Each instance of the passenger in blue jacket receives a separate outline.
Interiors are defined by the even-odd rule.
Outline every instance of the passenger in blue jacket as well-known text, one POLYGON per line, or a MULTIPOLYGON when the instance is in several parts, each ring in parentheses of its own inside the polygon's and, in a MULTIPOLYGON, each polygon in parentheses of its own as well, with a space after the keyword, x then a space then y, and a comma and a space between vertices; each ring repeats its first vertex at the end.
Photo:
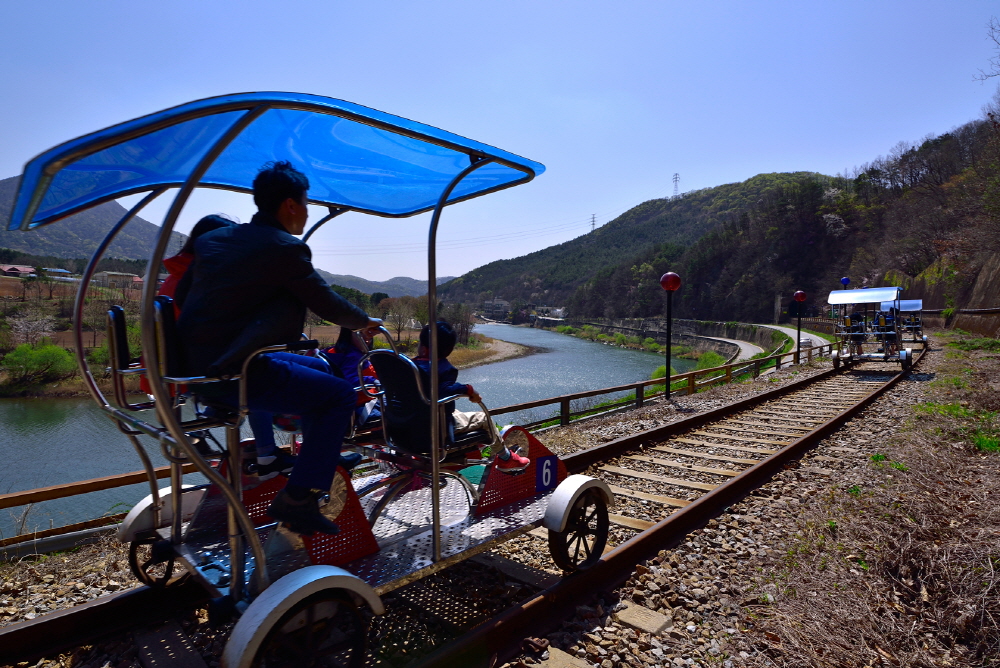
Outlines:
MULTIPOLYGON (((216 230, 200 237, 195 245, 195 259, 176 295, 183 303, 178 328, 186 370, 190 375, 227 376, 239 373, 245 357, 263 346, 299 341, 307 308, 326 320, 351 329, 376 328, 382 324, 332 290, 313 268, 309 246, 295 236, 303 233, 308 214, 308 178, 285 161, 264 165, 253 182, 254 201, 259 210, 249 223, 216 230)), ((319 512, 318 498, 329 491, 340 457, 340 448, 356 402, 352 384, 330 373, 329 365, 316 358, 288 353, 260 355, 251 363, 248 373, 248 401, 249 409, 302 416, 303 443, 288 482, 268 510, 269 515, 299 533, 338 533, 338 527, 319 512)), ((198 394, 231 405, 238 404, 238 387, 234 381, 197 386, 198 394)))
MULTIPOLYGON (((455 395, 466 395, 473 403, 479 403, 483 400, 471 384, 457 383, 458 371, 446 358, 454 349, 458 337, 448 322, 438 320, 437 326, 439 398, 455 395)), ((454 404, 448 404, 448 420, 454 424, 454 433, 459 433, 488 429, 485 412, 463 412, 454 410, 454 404)), ((430 349, 430 328, 428 324, 422 329, 419 339, 418 355, 413 361, 420 371, 425 389, 430 387, 431 372, 430 349)), ((495 466, 503 472, 512 473, 525 470, 530 463, 529 459, 510 451, 504 444, 495 461, 495 466)))

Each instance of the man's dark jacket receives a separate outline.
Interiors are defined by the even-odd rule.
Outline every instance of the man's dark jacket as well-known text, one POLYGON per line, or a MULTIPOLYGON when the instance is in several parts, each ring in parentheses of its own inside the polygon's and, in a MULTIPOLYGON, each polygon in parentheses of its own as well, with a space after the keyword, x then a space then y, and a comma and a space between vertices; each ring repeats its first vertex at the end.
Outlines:
POLYGON ((275 217, 258 212, 249 223, 215 230, 200 237, 195 243, 195 261, 177 292, 182 311, 178 324, 185 370, 190 375, 214 375, 238 373, 245 357, 261 346, 300 341, 307 308, 324 319, 352 329, 358 329, 368 325, 368 317, 362 310, 334 292, 312 266, 310 249, 304 242, 288 233, 275 217))

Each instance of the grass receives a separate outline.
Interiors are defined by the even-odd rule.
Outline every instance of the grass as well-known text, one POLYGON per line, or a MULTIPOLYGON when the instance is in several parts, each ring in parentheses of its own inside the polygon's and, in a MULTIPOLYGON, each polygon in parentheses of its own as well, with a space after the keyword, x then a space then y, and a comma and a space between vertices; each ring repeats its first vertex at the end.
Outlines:
POLYGON ((972 435, 973 444, 978 451, 983 452, 996 452, 1000 451, 1000 437, 994 432, 976 430, 972 435))
POLYGON ((971 351, 980 350, 990 352, 1000 352, 1000 339, 990 338, 970 338, 957 341, 953 341, 946 344, 948 347, 966 351, 971 351))

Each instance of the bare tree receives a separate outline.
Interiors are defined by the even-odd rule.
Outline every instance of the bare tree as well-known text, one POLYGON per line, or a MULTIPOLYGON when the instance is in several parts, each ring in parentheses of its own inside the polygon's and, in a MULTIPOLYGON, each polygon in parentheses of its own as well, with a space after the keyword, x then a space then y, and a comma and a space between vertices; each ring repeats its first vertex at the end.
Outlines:
POLYGON ((989 79, 1000 76, 1000 21, 995 17, 991 17, 987 27, 987 37, 992 41, 997 52, 989 61, 989 66, 987 70, 979 69, 979 74, 974 76, 974 80, 984 82, 989 79))
POLYGON ((55 319, 38 306, 31 304, 21 308, 18 313, 11 315, 7 318, 15 344, 19 345, 26 343, 36 345, 42 338, 51 334, 55 324, 55 319))
POLYGON ((381 302, 380 306, 385 305, 386 302, 391 302, 388 306, 385 320, 391 330, 396 333, 396 341, 399 342, 402 331, 409 325, 410 321, 413 317, 412 303, 402 298, 389 298, 381 302))
POLYGON ((305 325, 307 329, 307 335, 309 339, 313 339, 313 328, 327 324, 324 320, 310 310, 307 310, 305 325))

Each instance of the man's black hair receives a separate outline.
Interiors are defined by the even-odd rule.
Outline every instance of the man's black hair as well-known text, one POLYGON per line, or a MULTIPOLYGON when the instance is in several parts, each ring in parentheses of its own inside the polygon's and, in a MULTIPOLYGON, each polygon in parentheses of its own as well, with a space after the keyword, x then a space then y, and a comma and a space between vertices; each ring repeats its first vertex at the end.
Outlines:
MULTIPOLYGON (((440 319, 437 323, 437 330, 438 334, 437 338, 439 359, 448 357, 453 351, 457 341, 457 336, 450 324, 440 319)), ((419 339, 421 345, 430 350, 430 326, 426 325, 421 331, 419 339)))
POLYGON ((275 214, 283 202, 290 197, 299 203, 309 188, 309 182, 307 177, 292 166, 290 162, 283 161, 265 163, 260 170, 253 181, 253 191, 254 201, 259 210, 264 213, 275 214))
POLYGON ((192 229, 188 238, 181 250, 181 253, 193 254, 195 242, 200 236, 217 229, 235 225, 235 222, 218 215, 213 214, 204 217, 198 221, 192 229))
POLYGON ((334 347, 337 353, 342 354, 347 353, 353 346, 353 336, 354 332, 350 329, 346 327, 341 327, 338 337, 334 347))

